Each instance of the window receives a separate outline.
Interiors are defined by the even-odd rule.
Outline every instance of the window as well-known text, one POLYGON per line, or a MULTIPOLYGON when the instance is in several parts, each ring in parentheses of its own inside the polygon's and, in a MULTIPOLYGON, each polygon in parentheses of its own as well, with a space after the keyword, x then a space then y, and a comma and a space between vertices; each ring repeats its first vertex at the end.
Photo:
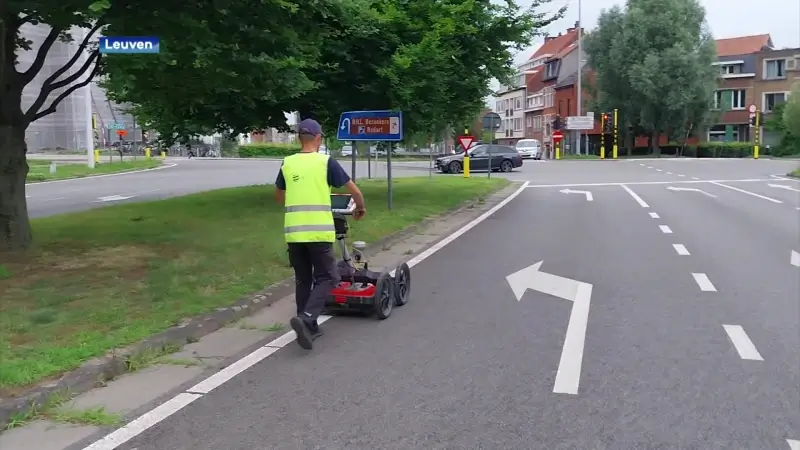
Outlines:
POLYGON ((515 110, 521 110, 522 108, 522 97, 519 97, 515 98, 515 110))
POLYGON ((722 65, 721 67, 721 71, 722 75, 737 74, 741 74, 741 65, 737 64, 732 64, 730 65, 722 65))
POLYGON ((570 116, 571 112, 571 99, 568 98, 566 101, 566 115, 569 116, 570 116))
POLYGON ((554 61, 547 64, 545 78, 552 78, 557 76, 558 70, 558 61, 554 61))
POLYGON ((513 130, 517 131, 521 131, 522 129, 522 119, 520 118, 517 118, 513 119, 513 126, 514 126, 513 130))
POLYGON ((562 108, 563 100, 559 100, 558 102, 557 113, 558 115, 562 115, 562 108))
POLYGON ((713 142, 722 142, 729 141, 733 142, 738 141, 738 130, 736 127, 728 125, 714 125, 709 129, 708 134, 708 141, 713 142), (727 133, 730 128, 730 134, 727 133))
POLYGON ((533 128, 533 116, 529 116, 527 117, 526 118, 526 128, 533 128))
POLYGON ((786 93, 781 92, 781 93, 764 93, 763 109, 764 112, 770 112, 774 110, 774 108, 782 104, 786 101, 786 93))
POLYGON ((715 91, 713 105, 713 109, 728 110, 741 110, 746 108, 746 90, 742 89, 737 90, 719 90, 715 91))
POLYGON ((732 96, 731 109, 738 110, 746 108, 745 101, 745 89, 739 90, 732 90, 732 96))
POLYGON ((764 79, 782 78, 786 77, 785 65, 786 61, 785 59, 778 59, 776 60, 766 60, 764 63, 764 79))

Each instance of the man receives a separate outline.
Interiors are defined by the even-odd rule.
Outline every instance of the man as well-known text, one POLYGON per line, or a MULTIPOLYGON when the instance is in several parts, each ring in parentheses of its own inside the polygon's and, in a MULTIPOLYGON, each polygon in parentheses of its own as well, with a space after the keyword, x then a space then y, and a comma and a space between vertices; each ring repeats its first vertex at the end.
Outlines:
POLYGON ((302 152, 285 158, 276 181, 276 200, 285 206, 285 217, 284 230, 291 264, 295 271, 297 315, 289 321, 297 336, 297 342, 303 349, 311 350, 313 340, 322 334, 316 321, 324 307, 328 293, 340 282, 333 247, 335 240, 335 232, 330 200, 331 187, 344 187, 352 196, 356 206, 353 216, 357 221, 366 214, 363 195, 338 162, 326 155, 318 153, 323 134, 319 123, 312 119, 304 119, 297 127, 302 152))

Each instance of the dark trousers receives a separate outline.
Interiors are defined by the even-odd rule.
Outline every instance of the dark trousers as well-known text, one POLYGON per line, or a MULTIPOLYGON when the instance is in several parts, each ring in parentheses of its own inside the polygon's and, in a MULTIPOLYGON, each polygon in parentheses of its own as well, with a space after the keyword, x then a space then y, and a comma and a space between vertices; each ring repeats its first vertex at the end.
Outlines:
POLYGON ((340 279, 337 269, 333 247, 333 243, 323 242, 312 242, 310 243, 288 243, 288 250, 290 262, 295 272, 297 315, 302 317, 308 322, 314 323, 323 310, 329 292, 338 284, 340 279))

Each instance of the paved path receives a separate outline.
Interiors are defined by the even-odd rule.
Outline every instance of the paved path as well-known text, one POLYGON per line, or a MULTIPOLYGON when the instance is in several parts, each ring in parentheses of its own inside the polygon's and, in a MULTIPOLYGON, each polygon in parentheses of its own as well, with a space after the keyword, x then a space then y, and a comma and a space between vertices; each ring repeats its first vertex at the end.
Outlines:
MULTIPOLYGON (((327 333, 308 354, 287 338, 268 344, 227 371, 234 377, 218 376, 199 386, 196 379, 174 392, 177 397, 113 435, 126 439, 100 441, 89 450, 415 449, 756 449, 795 450, 800 441, 800 181, 776 176, 791 169, 786 162, 758 161, 625 162, 540 163, 513 175, 532 178, 515 199, 415 260, 411 303, 386 320, 334 318, 323 325, 327 333)), ((81 448, 104 436, 101 432, 75 448, 81 448)))

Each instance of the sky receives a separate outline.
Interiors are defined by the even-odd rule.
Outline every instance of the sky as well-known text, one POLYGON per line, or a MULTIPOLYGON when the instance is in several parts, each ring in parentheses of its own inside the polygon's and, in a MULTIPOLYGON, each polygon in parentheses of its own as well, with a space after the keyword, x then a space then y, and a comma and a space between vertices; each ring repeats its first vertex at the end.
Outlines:
MULTIPOLYGON (((706 18, 716 39, 767 33, 771 35, 776 48, 793 47, 800 47, 800 0, 699 0, 706 9, 706 18)), ((624 6, 624 0, 581 0, 581 18, 584 28, 588 31, 595 27, 601 11, 616 5, 624 6)), ((579 16, 578 12, 579 0, 553 0, 544 8, 555 10, 566 5, 568 9, 564 18, 550 25, 546 31, 553 35, 564 32, 578 20, 579 16)), ((519 63, 525 62, 541 43, 541 38, 531 48, 517 55, 515 59, 519 63)), ((518 0, 518 4, 524 7, 530 5, 530 0, 518 0)))

